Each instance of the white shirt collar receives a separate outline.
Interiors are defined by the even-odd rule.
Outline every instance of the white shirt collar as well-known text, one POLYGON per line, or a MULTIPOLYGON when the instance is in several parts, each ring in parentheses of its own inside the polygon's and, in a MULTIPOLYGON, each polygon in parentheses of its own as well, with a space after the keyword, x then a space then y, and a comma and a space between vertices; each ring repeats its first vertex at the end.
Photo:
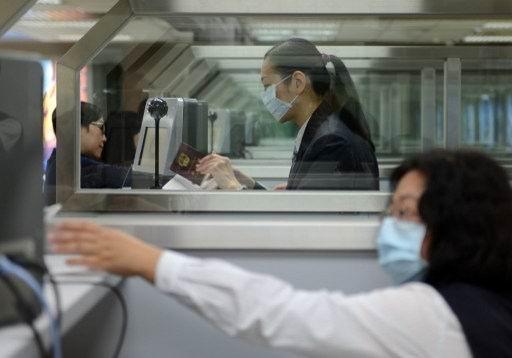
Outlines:
POLYGON ((296 137, 295 142, 294 149, 294 153, 297 153, 300 147, 305 130, 309 121, 311 117, 309 117, 304 123, 299 130, 296 137))

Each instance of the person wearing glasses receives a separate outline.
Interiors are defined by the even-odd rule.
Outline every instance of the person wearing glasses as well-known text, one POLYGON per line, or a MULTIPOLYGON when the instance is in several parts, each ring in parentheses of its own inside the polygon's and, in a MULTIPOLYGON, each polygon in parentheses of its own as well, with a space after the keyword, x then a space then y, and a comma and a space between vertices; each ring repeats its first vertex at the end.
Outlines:
MULTIPOLYGON (((283 190, 379 190, 379 175, 377 161, 369 127, 353 81, 347 69, 341 59, 333 55, 322 54, 314 44, 305 39, 293 38, 273 46, 265 55, 260 72, 262 85, 264 89, 261 95, 263 104, 278 123, 294 123, 299 129, 293 150, 292 163, 287 182, 279 185, 273 189, 283 190), (327 69, 330 65, 333 69, 332 73, 327 69)), ((201 173, 211 175, 221 189, 239 190, 244 188, 265 189, 261 185, 232 166, 229 159, 214 153, 200 159, 197 169, 201 173)))
MULTIPOLYGON (((131 177, 130 169, 125 167, 107 164, 101 162, 101 157, 106 138, 104 132, 105 128, 105 124, 102 113, 98 107, 88 102, 81 102, 80 156, 81 168, 80 174, 81 180, 81 188, 118 188, 131 185, 131 177)), ((47 162, 44 190, 46 204, 49 205, 55 203, 56 166, 56 149, 54 149, 51 154, 47 162)), ((52 122, 53 128, 56 134, 56 110, 52 115, 52 122)))
POLYGON ((120 231, 85 222, 66 222, 59 224, 49 237, 55 252, 80 254, 67 262, 126 276, 138 275, 152 283, 162 292, 173 296, 229 335, 294 352, 306 357, 416 357, 449 358, 512 357, 512 192, 506 171, 484 154, 465 151, 435 151, 415 156, 403 162, 390 176, 393 192, 387 215, 383 219, 376 238, 379 262, 397 286, 349 296, 339 292, 300 290, 274 277, 249 272, 223 261, 200 259, 150 245, 120 231))

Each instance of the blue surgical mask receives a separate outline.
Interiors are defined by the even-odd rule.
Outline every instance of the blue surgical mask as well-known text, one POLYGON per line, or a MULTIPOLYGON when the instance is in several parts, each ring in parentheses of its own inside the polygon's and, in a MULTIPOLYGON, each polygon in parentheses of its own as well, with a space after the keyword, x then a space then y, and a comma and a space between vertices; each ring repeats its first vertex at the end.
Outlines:
POLYGON ((426 229, 424 225, 415 222, 400 220, 393 217, 386 217, 381 224, 377 238, 379 262, 382 267, 392 278, 395 283, 398 284, 413 280, 419 276, 422 271, 426 268, 427 264, 421 257, 421 248, 426 233, 426 229))
POLYGON ((279 123, 282 118, 290 109, 298 96, 298 94, 291 102, 287 102, 277 98, 276 91, 276 87, 282 82, 291 76, 291 74, 277 83, 269 86, 262 92, 261 97, 263 103, 267 109, 279 123))

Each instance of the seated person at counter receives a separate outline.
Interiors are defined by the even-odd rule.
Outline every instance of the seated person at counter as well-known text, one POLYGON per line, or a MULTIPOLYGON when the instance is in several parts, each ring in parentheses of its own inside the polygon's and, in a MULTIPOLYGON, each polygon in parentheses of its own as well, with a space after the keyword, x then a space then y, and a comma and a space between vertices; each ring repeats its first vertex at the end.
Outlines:
POLYGON ((205 260, 157 248, 120 231, 85 222, 66 222, 59 224, 50 236, 55 252, 81 254, 67 262, 128 276, 139 275, 153 283, 163 292, 174 296, 228 334, 311 357, 448 357, 453 358, 512 357, 512 193, 507 174, 496 162, 481 153, 458 151, 435 151, 416 156, 402 163, 391 175, 391 183, 394 190, 387 215, 383 220, 377 235, 379 262, 399 286, 348 296, 340 292, 298 290, 274 277, 252 273, 219 260, 205 260))
MULTIPOLYGON (((104 144, 106 141, 104 134, 104 124, 103 117, 99 108, 92 104, 85 102, 81 102, 81 128, 80 132, 81 172, 81 188, 120 188, 124 186, 131 186, 131 181, 130 168, 106 164, 99 161, 101 157, 104 144)), ((55 194, 56 176, 56 150, 55 148, 47 162, 44 188, 45 200, 47 205, 55 204, 56 198, 55 194)), ((56 110, 52 115, 52 122, 53 128, 56 134, 56 110)))
POLYGON ((117 111, 110 114, 105 124, 105 133, 106 141, 103 146, 102 159, 105 163, 116 165, 131 166, 135 156, 142 120, 143 113, 139 113, 128 111, 117 111))
MULTIPOLYGON (((264 89, 262 96, 263 104, 279 123, 293 122, 300 128, 295 141, 292 164, 287 183, 275 188, 290 190, 379 190, 379 176, 375 150, 367 123, 353 82, 348 71, 342 61, 337 56, 321 54, 311 42, 303 39, 290 39, 275 46, 266 53, 261 69, 261 79, 264 89), (335 74, 331 76, 326 67, 329 62, 334 66, 335 74)), ((220 189, 264 188, 251 178, 232 168, 229 159, 216 154, 210 154, 201 160, 197 167, 198 172, 213 176, 220 189)))

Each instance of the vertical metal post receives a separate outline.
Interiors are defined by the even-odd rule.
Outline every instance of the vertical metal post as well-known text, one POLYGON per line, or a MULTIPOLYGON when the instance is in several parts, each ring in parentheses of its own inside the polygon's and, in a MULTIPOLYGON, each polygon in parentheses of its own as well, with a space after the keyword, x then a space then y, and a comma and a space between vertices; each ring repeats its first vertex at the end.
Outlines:
POLYGON ((160 119, 159 117, 155 117, 155 153, 154 164, 155 168, 154 177, 154 185, 151 189, 161 189, 159 174, 159 156, 160 146, 159 141, 160 133, 160 129, 159 125, 160 119))
POLYGON ((391 83, 390 113, 390 145, 392 153, 397 154, 401 152, 402 136, 402 117, 403 113, 402 109, 403 99, 402 87, 400 81, 401 77, 397 76, 398 83, 391 83))
POLYGON ((457 58, 448 58, 444 64, 444 140, 445 138, 444 144, 446 148, 458 148, 460 145, 461 109, 461 60, 457 58))
POLYGON ((380 137, 381 149, 389 153, 391 150, 391 142, 392 138, 391 127, 390 120, 391 122, 390 107, 390 89, 382 84, 380 87, 380 91, 379 106, 380 104, 379 113, 380 137))
POLYGON ((425 151, 435 147, 436 141, 436 74, 434 68, 423 68, 421 72, 421 146, 423 151, 425 151))

